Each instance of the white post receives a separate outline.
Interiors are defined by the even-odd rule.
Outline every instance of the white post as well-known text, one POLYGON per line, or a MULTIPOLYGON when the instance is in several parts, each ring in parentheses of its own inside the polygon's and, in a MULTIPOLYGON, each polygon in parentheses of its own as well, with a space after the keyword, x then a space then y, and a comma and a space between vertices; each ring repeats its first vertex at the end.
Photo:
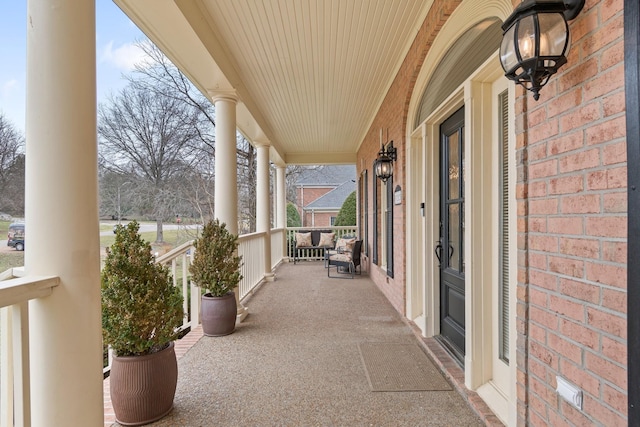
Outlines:
POLYGON ((287 224, 286 211, 286 195, 285 178, 285 174, 286 168, 282 166, 278 166, 276 170, 276 187, 277 201, 276 206, 277 216, 277 228, 286 228, 287 224))
POLYGON ((216 115, 215 142, 215 197, 214 216, 221 222, 226 224, 228 230, 234 234, 238 234, 237 191, 237 159, 236 136, 236 108, 237 100, 234 94, 215 94, 213 100, 216 115))
POLYGON ((25 254, 25 270, 27 275, 59 276, 60 283, 51 296, 30 301, 30 352, 32 424, 36 426, 71 425, 95 426, 103 425, 102 350, 100 286, 100 246, 99 241, 96 120, 96 50, 95 1, 58 0, 54 3, 47 0, 28 0, 27 46, 26 149, 26 223, 28 238, 25 254))
POLYGON ((276 195, 277 193, 276 208, 277 228, 284 230, 281 244, 282 248, 283 260, 288 262, 287 241, 288 237, 286 228, 287 226, 286 192, 286 167, 282 166, 278 166, 276 170, 276 195))
MULTIPOLYGON (((234 234, 238 234, 237 165, 236 130, 236 113, 237 97, 234 92, 217 92, 211 93, 216 112, 215 147, 215 195, 214 216, 221 222, 226 224, 228 230, 234 234)), ((239 301, 239 289, 236 288, 235 293, 238 310, 237 321, 242 321, 248 314, 248 310, 239 301)))
POLYGON ((13 341, 12 337, 13 333, 12 320, 12 306, 0 308, 0 369, 2 369, 0 377, 0 426, 5 427, 14 426, 14 396, 13 375, 11 374, 14 370, 13 363, 13 353, 12 349, 13 341))
POLYGON ((257 164, 256 211, 256 232, 266 232, 263 248, 265 265, 264 272, 264 279, 267 281, 274 281, 271 264, 270 202, 269 191, 270 178, 269 171, 269 147, 268 143, 260 142, 256 142, 257 154, 257 164))

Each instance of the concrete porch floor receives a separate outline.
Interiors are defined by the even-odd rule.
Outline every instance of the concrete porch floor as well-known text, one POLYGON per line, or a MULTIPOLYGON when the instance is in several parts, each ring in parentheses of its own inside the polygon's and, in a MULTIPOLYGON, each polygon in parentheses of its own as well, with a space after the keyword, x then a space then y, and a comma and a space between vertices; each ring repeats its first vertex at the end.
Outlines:
MULTIPOLYGON (((357 345, 364 342, 416 343, 434 360, 437 367, 450 366, 445 354, 438 354, 438 345, 417 336, 414 328, 405 323, 365 273, 353 280, 327 278, 323 262, 302 262, 298 264, 283 264, 276 270, 276 281, 264 283, 245 303, 251 313, 232 335, 217 338, 201 337, 201 329, 197 328, 177 345, 179 379, 172 413, 151 426, 462 426, 501 425, 476 396, 458 383, 461 369, 451 375, 444 374, 455 388, 450 391, 390 392, 371 392, 357 345)), ((108 378, 105 382, 105 425, 112 425, 113 417, 108 405, 108 378)))

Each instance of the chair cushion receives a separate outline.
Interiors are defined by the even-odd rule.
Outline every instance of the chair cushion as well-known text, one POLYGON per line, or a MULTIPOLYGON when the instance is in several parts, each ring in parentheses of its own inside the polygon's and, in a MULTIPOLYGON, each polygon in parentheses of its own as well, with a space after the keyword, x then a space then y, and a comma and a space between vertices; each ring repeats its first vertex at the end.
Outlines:
POLYGON ((342 238, 338 239, 337 243, 336 244, 336 250, 343 252, 350 252, 352 251, 356 241, 355 237, 351 238, 346 238, 348 239, 342 238))
POLYGON ((331 261, 346 262, 351 262, 352 260, 351 253, 338 253, 329 256, 329 260, 331 261))
POLYGON ((300 232, 296 233, 296 247, 311 247, 312 245, 312 241, 311 234, 310 232, 306 233, 298 233, 300 232))
POLYGON ((318 246, 323 247, 333 247, 334 243, 335 233, 321 233, 320 235, 320 239, 318 245, 318 246))

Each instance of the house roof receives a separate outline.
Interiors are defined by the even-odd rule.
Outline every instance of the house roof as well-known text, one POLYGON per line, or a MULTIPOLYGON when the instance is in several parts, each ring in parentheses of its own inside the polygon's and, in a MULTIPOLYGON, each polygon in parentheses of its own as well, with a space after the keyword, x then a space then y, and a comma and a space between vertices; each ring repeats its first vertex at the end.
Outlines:
POLYGON ((356 174, 356 170, 355 165, 327 165, 315 168, 311 168, 303 170, 296 181, 296 186, 337 186, 349 181, 355 180, 356 174))
POLYGON ((345 200, 352 192, 356 190, 356 185, 354 181, 349 180, 315 200, 304 208, 304 210, 308 210, 323 209, 327 210, 332 209, 339 210, 342 206, 345 200))

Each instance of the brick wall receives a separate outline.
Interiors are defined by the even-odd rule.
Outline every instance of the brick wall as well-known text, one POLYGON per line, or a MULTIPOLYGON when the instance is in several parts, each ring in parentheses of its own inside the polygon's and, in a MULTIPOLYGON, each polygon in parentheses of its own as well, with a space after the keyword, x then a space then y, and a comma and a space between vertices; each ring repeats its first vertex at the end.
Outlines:
MULTIPOLYGON (((523 425, 626 425, 627 388, 626 349, 626 215, 626 168, 623 57, 623 0, 587 0, 584 10, 571 24, 572 44, 568 62, 542 91, 538 102, 518 87, 515 107, 518 178, 516 193, 518 222, 517 357, 518 424, 523 425), (560 399, 555 391, 557 374, 579 386, 584 392, 584 411, 579 411, 560 399)), ((381 207, 379 203, 378 224, 373 223, 373 192, 381 186, 372 186, 372 164, 380 147, 379 132, 382 127, 398 149, 394 180, 405 190, 405 132, 409 100, 418 74, 433 40, 460 1, 435 0, 358 153, 358 173, 369 170, 369 235, 371 240, 374 226, 380 231, 381 207)), ((391 279, 378 266, 368 266, 371 277, 399 312, 405 313, 405 224, 404 205, 394 207, 395 278, 391 279)))
POLYGON ((538 103, 520 89, 516 105, 519 274, 518 297, 518 415, 520 425, 626 425, 627 390, 626 349, 626 170, 623 57, 623 0, 587 1, 585 8, 577 19, 571 23, 572 45, 567 66, 543 88, 538 103), (559 398, 555 390, 558 374, 584 390, 584 411, 578 411, 559 398))
POLYGON ((337 217, 338 211, 334 212, 316 212, 313 214, 310 212, 305 212, 303 226, 326 227, 331 227, 331 217, 337 217))
MULTIPOLYGON (((369 170, 369 226, 368 235, 373 239, 373 228, 378 227, 378 246, 380 244, 380 223, 383 207, 378 203, 378 224, 373 224, 373 191, 378 188, 378 200, 380 201, 380 185, 373 186, 371 182, 374 176, 372 165, 380 148, 380 128, 384 131, 383 142, 393 141, 398 151, 398 158, 394 166, 394 185, 400 185, 403 192, 402 205, 394 205, 394 278, 387 277, 386 272, 372 264, 368 266, 371 277, 397 310, 404 315, 406 294, 405 279, 406 275, 405 240, 406 231, 404 210, 406 205, 406 182, 405 178, 406 160, 404 153, 406 145, 405 134, 410 99, 419 73, 430 46, 442 26, 461 1, 457 0, 436 0, 430 10, 389 90, 381 107, 358 152, 357 170, 360 175, 364 169, 369 170)), ((372 254, 372 246, 376 242, 369 242, 370 254, 372 254)), ((381 261, 382 248, 379 246, 379 261, 381 261)))

